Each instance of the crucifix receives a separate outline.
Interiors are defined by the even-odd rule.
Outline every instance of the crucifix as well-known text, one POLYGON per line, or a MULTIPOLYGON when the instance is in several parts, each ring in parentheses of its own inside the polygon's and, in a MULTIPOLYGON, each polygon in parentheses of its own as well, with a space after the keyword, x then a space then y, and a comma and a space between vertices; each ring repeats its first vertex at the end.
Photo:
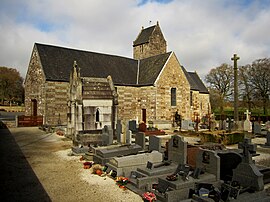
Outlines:
POLYGON ((244 142, 239 143, 238 146, 239 149, 243 149, 243 156, 242 160, 244 163, 248 163, 251 164, 252 162, 252 153, 256 153, 256 149, 257 147, 256 145, 251 143, 251 139, 246 138, 242 141, 244 142))
POLYGON ((243 113, 246 114, 246 120, 250 120, 249 115, 252 113, 248 111, 250 110, 247 109, 246 112, 243 113))
POLYGON ((234 121, 236 124, 236 126, 239 120, 238 113, 238 75, 237 60, 238 60, 241 58, 236 55, 238 54, 234 54, 232 58, 230 59, 234 61, 234 121))

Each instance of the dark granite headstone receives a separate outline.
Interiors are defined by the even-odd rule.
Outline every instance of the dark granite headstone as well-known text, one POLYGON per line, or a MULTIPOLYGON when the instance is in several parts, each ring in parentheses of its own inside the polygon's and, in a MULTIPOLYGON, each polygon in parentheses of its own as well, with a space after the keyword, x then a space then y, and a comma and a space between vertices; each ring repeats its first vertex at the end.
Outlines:
POLYGON ((116 129, 117 142, 121 142, 122 127, 121 120, 117 120, 116 129))
POLYGON ((217 180, 219 180, 220 176, 220 158, 215 151, 203 149, 199 149, 197 156, 196 163, 196 167, 201 168, 203 168, 205 172, 207 172, 215 175, 217 180))
POLYGON ((239 182, 242 187, 251 189, 255 191, 261 191, 264 189, 263 176, 263 175, 259 170, 252 160, 252 153, 256 152, 256 145, 252 144, 250 139, 246 138, 245 138, 243 142, 239 144, 239 148, 243 149, 243 153, 242 162, 238 165, 236 169, 233 170, 233 176, 232 180, 238 182, 239 182))
POLYGON ((173 135, 175 136, 172 136, 169 142, 168 149, 168 160, 169 160, 178 164, 186 164, 187 158, 187 142, 184 141, 184 138, 178 135, 173 135))
POLYGON ((255 123, 254 121, 254 125, 253 128, 252 128, 254 132, 252 133, 257 134, 261 134, 261 127, 260 123, 256 121, 255 123))
POLYGON ((161 152, 161 138, 160 138, 156 136, 152 135, 150 136, 149 137, 149 149, 150 151, 155 150, 161 152))
POLYGON ((137 132, 138 130, 136 124, 136 120, 132 120, 130 121, 129 122, 129 130, 131 130, 133 132, 137 132))
POLYGON ((220 179, 226 181, 231 181, 233 174, 233 169, 234 169, 241 163, 242 159, 241 155, 237 153, 233 152, 225 152, 223 153, 218 153, 218 155, 220 158, 220 179))
POLYGON ((138 132, 137 134, 136 132, 135 141, 136 144, 141 146, 143 151, 145 148, 145 133, 141 132, 138 132))
POLYGON ((265 146, 270 146, 270 132, 268 130, 267 132, 266 138, 267 142, 266 141, 265 146))

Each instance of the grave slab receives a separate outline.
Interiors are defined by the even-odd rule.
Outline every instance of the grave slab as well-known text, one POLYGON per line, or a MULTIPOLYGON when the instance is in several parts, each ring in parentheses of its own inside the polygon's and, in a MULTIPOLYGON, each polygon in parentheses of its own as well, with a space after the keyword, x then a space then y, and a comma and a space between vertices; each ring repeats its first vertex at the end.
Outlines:
POLYGON ((142 149, 140 145, 134 144, 136 145, 127 145, 121 146, 110 148, 98 149, 96 151, 96 155, 100 156, 101 157, 108 158, 112 157, 128 155, 132 154, 136 154, 142 149))

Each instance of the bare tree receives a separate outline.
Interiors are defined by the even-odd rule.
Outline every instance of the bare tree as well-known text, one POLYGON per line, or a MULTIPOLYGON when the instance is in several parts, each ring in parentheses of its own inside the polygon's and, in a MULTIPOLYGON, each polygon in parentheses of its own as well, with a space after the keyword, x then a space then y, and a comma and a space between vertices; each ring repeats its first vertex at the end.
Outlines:
POLYGON ((239 77, 240 91, 240 95, 241 95, 243 99, 243 103, 246 104, 247 104, 247 108, 248 108, 250 112, 253 104, 254 106, 253 100, 253 96, 254 88, 251 81, 250 73, 251 69, 251 65, 248 64, 248 65, 243 66, 239 68, 239 77))
POLYGON ((270 58, 265 58, 263 59, 259 59, 253 62, 250 69, 249 73, 251 85, 253 86, 254 90, 254 95, 255 99, 259 100, 262 102, 264 114, 266 114, 269 103, 270 89, 270 58))
POLYGON ((222 64, 222 65, 213 69, 211 69, 210 73, 206 75, 205 79, 209 86, 217 96, 216 99, 218 100, 213 100, 211 103, 212 106, 213 102, 219 102, 219 105, 221 114, 223 114, 224 110, 224 101, 225 101, 232 95, 233 83, 233 67, 227 64, 222 64))

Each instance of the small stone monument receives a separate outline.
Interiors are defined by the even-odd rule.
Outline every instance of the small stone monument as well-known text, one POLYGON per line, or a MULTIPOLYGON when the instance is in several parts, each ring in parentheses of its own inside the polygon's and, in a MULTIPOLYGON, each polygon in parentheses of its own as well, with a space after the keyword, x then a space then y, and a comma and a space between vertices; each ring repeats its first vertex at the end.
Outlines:
POLYGON ((259 122, 257 120, 255 123, 254 121, 253 133, 256 134, 261 134, 261 126, 259 122))
POLYGON ((252 114, 248 111, 250 110, 245 110, 247 111, 243 114, 246 114, 246 120, 244 122, 244 131, 251 132, 252 132, 252 125, 250 121, 249 115, 252 114))
POLYGON ((255 191, 262 191, 264 188, 263 175, 256 166, 252 160, 252 153, 256 153, 256 147, 257 145, 251 143, 251 139, 245 138, 243 142, 239 143, 238 147, 243 150, 242 162, 233 170, 233 179, 231 180, 239 182, 241 186, 245 188, 249 188, 255 191))
POLYGON ((265 146, 270 147, 270 131, 267 131, 266 139, 267 141, 265 144, 265 146))
POLYGON ((117 120, 116 128, 116 132, 117 142, 121 142, 122 127, 121 120, 117 120))

